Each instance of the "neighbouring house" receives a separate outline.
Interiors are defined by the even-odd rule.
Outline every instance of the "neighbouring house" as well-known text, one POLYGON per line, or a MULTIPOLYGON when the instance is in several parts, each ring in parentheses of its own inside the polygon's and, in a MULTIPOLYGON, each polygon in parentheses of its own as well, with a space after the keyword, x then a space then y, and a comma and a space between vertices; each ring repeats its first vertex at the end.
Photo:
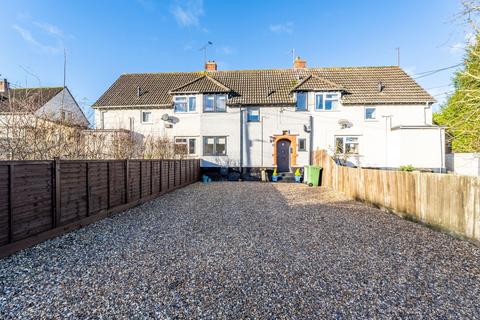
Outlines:
POLYGON ((363 67, 307 68, 305 60, 297 58, 291 69, 251 70, 218 70, 215 61, 206 62, 205 71, 125 74, 119 77, 94 105, 96 129, 127 129, 144 136, 167 136, 176 144, 185 148, 190 156, 202 158, 202 167, 220 167, 241 168, 245 171, 256 171, 260 168, 274 168, 282 173, 312 163, 313 150, 325 149, 346 161, 349 165, 380 168, 395 168, 406 165, 438 171, 445 171, 444 128, 432 124, 432 104, 436 101, 398 66, 363 67))
POLYGON ((11 88, 5 78, 0 83, 0 159, 50 159, 54 157, 77 158, 83 154, 81 131, 88 127, 89 122, 67 87, 11 88))
POLYGON ((61 122, 64 124, 85 127, 89 125, 88 120, 81 109, 73 96, 67 87, 46 87, 24 88, 10 88, 8 81, 4 79, 0 81, 0 113, 2 116, 9 115, 14 115, 29 114, 50 121, 61 122))

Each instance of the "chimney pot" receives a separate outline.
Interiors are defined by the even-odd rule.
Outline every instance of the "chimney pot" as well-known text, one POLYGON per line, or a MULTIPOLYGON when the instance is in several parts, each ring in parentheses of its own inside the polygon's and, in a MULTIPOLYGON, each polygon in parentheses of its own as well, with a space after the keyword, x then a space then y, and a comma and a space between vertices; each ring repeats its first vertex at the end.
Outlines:
POLYGON ((208 71, 217 71, 217 63, 214 61, 209 61, 205 63, 205 70, 208 71))
POLYGON ((305 69, 306 67, 306 60, 301 59, 299 56, 297 56, 294 61, 294 68, 297 69, 305 69))

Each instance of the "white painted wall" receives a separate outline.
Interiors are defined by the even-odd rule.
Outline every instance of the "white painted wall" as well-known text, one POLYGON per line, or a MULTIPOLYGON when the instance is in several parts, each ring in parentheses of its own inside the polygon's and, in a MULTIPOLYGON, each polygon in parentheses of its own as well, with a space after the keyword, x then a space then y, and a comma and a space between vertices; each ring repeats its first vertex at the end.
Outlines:
MULTIPOLYGON (((360 165, 368 167, 396 167, 404 163, 427 168, 440 168, 442 163, 439 151, 443 146, 443 138, 438 129, 409 131, 400 130, 396 131, 390 128, 401 125, 432 125, 431 109, 423 105, 383 105, 371 106, 377 108, 375 120, 364 120, 365 106, 340 105, 335 111, 314 111, 314 93, 310 91, 308 99, 308 111, 296 111, 294 106, 260 106, 261 122, 247 122, 246 107, 242 107, 244 122, 243 135, 244 139, 243 167, 272 167, 274 148, 271 138, 275 135, 281 135, 285 129, 299 138, 306 138, 307 151, 298 151, 297 165, 301 166, 309 164, 310 133, 304 131, 304 125, 308 125, 313 116, 313 149, 321 149, 334 150, 335 136, 357 136, 359 140, 359 157, 360 165), (346 129, 340 129, 339 120, 347 120, 353 125, 346 129)), ((176 136, 197 137, 197 156, 203 156, 203 136, 227 136, 227 157, 202 157, 204 166, 219 165, 240 166, 240 107, 227 107, 227 113, 202 113, 203 103, 202 95, 197 95, 197 113, 176 113, 171 109, 104 109, 104 129, 129 128, 129 117, 134 119, 134 131, 146 135, 166 135, 172 138, 176 136), (165 112, 179 120, 172 128, 166 128, 161 118, 165 112), (141 110, 153 111, 153 124, 141 124, 141 110)), ((95 109, 96 128, 101 128, 101 109, 95 109)))
POLYGON ((50 100, 42 107, 34 113, 38 116, 45 116, 49 119, 53 120, 58 121, 62 120, 62 116, 61 111, 65 111, 66 117, 64 120, 71 122, 73 124, 82 126, 87 127, 89 123, 73 96, 71 94, 69 90, 65 88, 50 100))
POLYGON ((480 177, 480 153, 453 153, 446 155, 446 164, 447 170, 454 173, 459 175, 472 176, 476 176, 480 177))

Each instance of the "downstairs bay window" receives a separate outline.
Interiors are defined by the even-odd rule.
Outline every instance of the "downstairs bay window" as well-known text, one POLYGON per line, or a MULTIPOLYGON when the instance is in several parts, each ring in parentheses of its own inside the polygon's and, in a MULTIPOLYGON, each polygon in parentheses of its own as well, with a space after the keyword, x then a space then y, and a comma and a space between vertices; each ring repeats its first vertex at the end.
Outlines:
POLYGON ((359 148, 359 139, 358 137, 350 136, 338 136, 336 137, 335 138, 335 153, 338 154, 358 154, 359 148))

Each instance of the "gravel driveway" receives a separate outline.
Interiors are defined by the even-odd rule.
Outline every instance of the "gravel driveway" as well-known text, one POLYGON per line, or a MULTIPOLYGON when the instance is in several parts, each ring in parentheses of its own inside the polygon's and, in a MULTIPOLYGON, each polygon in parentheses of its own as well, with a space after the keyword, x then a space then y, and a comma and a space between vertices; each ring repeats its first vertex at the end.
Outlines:
POLYGON ((326 189, 295 184, 225 183, 198 184, 174 192, 113 217, 36 246, 0 261, 0 318, 218 318, 336 318, 480 318, 480 248, 468 243, 344 198, 326 189))

